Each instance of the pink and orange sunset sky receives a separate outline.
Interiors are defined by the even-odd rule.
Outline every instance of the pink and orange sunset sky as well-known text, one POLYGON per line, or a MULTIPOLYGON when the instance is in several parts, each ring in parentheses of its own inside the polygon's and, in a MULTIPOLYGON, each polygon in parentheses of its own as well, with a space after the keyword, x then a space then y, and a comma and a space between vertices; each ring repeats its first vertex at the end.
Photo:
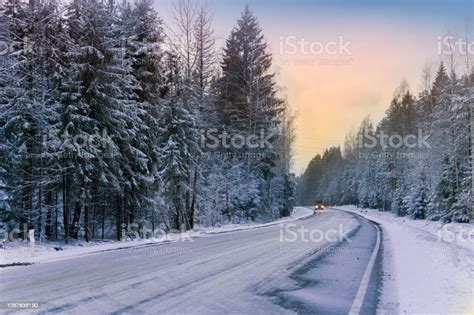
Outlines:
MULTIPOLYGON (((452 29, 464 37, 465 25, 469 25, 472 33, 473 1, 466 0, 444 1, 304 1, 225 0, 221 1, 208 1, 208 6, 213 12, 213 20, 218 49, 222 47, 246 3, 258 18, 273 57, 274 65, 278 80, 291 106, 297 113, 295 155, 293 169, 297 174, 301 173, 314 155, 322 152, 329 146, 342 145, 346 134, 352 128, 357 127, 361 120, 369 114, 376 123, 381 119, 390 102, 394 91, 402 80, 406 78, 412 92, 416 95, 420 89, 422 68, 428 63, 432 65, 433 75, 440 60, 438 49, 439 38, 452 29), (347 49, 335 54, 313 52, 296 45, 301 40, 310 43, 316 42, 325 45, 331 42, 345 42, 347 49)), ((171 0, 156 1, 156 7, 165 23, 169 23, 169 11, 171 7, 171 0)), ((459 65, 458 73, 464 71, 459 65)))

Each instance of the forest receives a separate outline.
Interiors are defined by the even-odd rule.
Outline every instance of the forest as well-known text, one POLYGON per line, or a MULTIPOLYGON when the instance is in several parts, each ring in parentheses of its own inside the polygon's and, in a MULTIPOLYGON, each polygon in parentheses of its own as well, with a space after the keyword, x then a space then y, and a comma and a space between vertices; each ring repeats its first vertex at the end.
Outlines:
POLYGON ((110 238, 124 239, 123 228, 134 223, 141 230, 185 231, 200 226, 272 220, 289 215, 294 205, 295 180, 290 170, 294 137, 293 115, 272 68, 272 59, 257 19, 247 5, 226 40, 222 50, 217 48, 213 27, 211 9, 186 0, 176 1, 173 6, 171 22, 165 25, 151 0, 124 1, 74 0, 66 3, 55 0, 6 0, 0 6, 0 39, 2 46, 0 71, 0 229, 34 229, 37 240, 86 240, 110 238), (211 140, 222 139, 224 134, 232 139, 230 145, 211 140))
MULTIPOLYGON (((443 222, 469 222, 473 217, 472 174, 472 119, 474 99, 474 68, 469 68, 464 75, 458 75, 455 70, 456 57, 453 53, 447 59, 447 63, 441 62, 432 81, 430 66, 424 68, 422 77, 423 87, 418 96, 414 96, 404 80, 396 90, 394 96, 382 120, 376 124, 369 117, 365 118, 359 126, 347 134, 343 148, 337 147, 328 148, 322 155, 316 155, 310 162, 306 170, 297 180, 298 203, 308 205, 313 204, 315 200, 322 200, 331 205, 354 204, 364 208, 369 208, 392 212, 399 216, 405 216, 415 219, 441 220, 443 222)), ((469 65, 458 60, 457 64, 469 65)))

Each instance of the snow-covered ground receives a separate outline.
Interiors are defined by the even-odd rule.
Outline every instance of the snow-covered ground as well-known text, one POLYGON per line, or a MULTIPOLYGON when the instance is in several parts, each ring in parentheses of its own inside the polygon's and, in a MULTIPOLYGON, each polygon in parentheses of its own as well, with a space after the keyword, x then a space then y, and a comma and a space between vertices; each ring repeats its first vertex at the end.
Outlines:
POLYGON ((17 243, 7 242, 3 243, 3 249, 0 249, 0 266, 15 264, 34 263, 53 261, 98 253, 115 250, 125 250, 134 247, 145 247, 152 244, 171 242, 193 239, 199 237, 203 237, 214 234, 264 227, 288 222, 305 218, 312 215, 313 211, 304 207, 295 207, 290 217, 280 219, 272 222, 260 224, 245 224, 241 225, 235 224, 224 225, 219 227, 203 228, 198 227, 194 230, 182 234, 176 233, 171 233, 159 238, 128 241, 94 241, 87 243, 83 241, 72 241, 67 245, 62 242, 48 242, 31 246, 27 243, 17 243), (61 248, 57 251, 55 248, 61 248))
POLYGON ((456 224, 444 225, 439 222, 435 222, 397 217, 390 213, 375 210, 361 209, 351 206, 343 206, 334 208, 348 211, 355 212, 381 225, 383 232, 383 283, 381 300, 378 306, 379 314, 471 314, 474 309, 474 224, 456 224))

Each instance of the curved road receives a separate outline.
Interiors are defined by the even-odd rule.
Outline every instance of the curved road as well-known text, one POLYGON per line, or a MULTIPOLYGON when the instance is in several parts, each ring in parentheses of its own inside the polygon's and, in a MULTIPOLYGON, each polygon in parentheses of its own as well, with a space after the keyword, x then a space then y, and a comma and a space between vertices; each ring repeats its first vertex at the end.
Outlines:
MULTIPOLYGON (((99 314, 107 313, 120 314, 346 314, 368 314, 375 313, 380 272, 380 254, 374 252, 377 243, 378 231, 374 224, 353 214, 330 209, 322 213, 290 223, 234 232, 223 233, 185 241, 92 254, 80 257, 22 267, 6 268, 0 271, 0 302, 40 302, 40 308, 33 313, 99 314)), ((12 311, 4 308, 0 312, 12 311)))

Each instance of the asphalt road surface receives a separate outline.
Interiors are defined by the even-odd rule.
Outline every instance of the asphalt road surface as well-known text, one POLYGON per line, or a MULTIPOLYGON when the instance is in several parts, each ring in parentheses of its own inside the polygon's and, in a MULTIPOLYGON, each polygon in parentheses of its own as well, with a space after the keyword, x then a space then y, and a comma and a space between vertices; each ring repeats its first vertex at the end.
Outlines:
MULTIPOLYGON (((4 268, 0 271, 0 302, 38 302, 40 307, 35 310, 22 310, 21 313, 114 314, 346 314, 375 314, 380 276, 380 254, 378 250, 381 236, 375 224, 352 214, 337 210, 329 209, 311 217, 288 223, 234 232, 211 235, 185 241, 136 247, 132 249, 110 251, 28 266, 4 268)), ((13 313, 18 311, 4 308, 4 303, 0 313, 13 313)))

